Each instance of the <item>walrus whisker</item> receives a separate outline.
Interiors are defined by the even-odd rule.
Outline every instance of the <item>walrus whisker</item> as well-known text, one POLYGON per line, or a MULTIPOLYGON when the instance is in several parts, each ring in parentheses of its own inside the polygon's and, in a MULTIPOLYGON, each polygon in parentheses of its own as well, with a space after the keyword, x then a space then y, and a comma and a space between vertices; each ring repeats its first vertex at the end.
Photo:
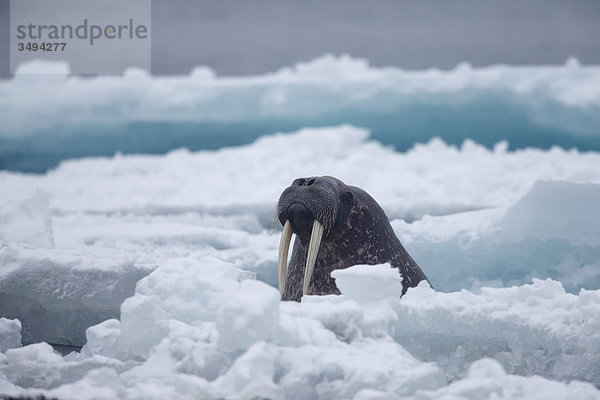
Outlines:
POLYGON ((307 256, 306 266, 305 270, 303 286, 303 295, 307 295, 312 276, 314 267, 319 249, 324 228, 322 224, 316 219, 315 219, 313 223, 309 246, 307 256))
POLYGON ((279 288, 282 295, 285 288, 285 282, 287 271, 287 260, 292 234, 292 228, 290 223, 288 219, 284 225, 282 235, 280 241, 278 257, 278 280, 279 288))

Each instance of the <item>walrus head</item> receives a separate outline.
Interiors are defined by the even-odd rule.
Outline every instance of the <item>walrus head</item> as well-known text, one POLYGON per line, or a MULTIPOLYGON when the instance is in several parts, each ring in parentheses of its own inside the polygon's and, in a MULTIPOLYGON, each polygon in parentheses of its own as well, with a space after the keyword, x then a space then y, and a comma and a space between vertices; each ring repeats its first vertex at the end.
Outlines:
POLYGON ((383 210, 371 196, 360 188, 347 185, 334 177, 325 176, 295 179, 281 194, 276 211, 276 219, 284 226, 280 243, 278 261, 278 281, 283 300, 299 300, 305 294, 339 294, 335 281, 330 275, 331 271, 359 264, 378 264, 388 262, 399 269, 403 277, 403 293, 411 286, 426 278, 418 266, 405 250, 396 236, 383 210), (297 235, 288 271, 287 260, 292 234, 297 235))

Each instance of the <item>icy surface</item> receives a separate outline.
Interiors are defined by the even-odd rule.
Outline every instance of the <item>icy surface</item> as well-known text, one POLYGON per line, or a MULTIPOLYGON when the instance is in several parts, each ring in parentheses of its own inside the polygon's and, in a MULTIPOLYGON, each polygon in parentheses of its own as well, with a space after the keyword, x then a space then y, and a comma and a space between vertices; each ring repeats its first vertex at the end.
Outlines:
POLYGON ((600 186, 596 184, 581 184, 566 182, 556 182, 538 181, 533 187, 531 191, 506 213, 501 224, 505 235, 512 236, 513 240, 522 240, 526 238, 541 240, 561 239, 576 244, 600 245, 600 238, 598 228, 600 224, 600 186))
POLYGON ((100 355, 113 358, 117 358, 119 353, 119 346, 121 334, 120 323, 119 319, 108 319, 99 324, 90 327, 86 329, 86 343, 81 350, 81 354, 87 356, 100 355))
POLYGON ((336 281, 337 287, 347 296, 359 302, 373 301, 389 297, 397 297, 402 291, 402 285, 398 277, 398 270, 392 269, 391 264, 387 263, 379 266, 365 265, 358 265, 348 269, 333 271, 331 275, 336 281), (395 282, 395 285, 389 284, 390 281, 395 282))
MULTIPOLYGON (((560 66, 521 67, 499 66, 474 68, 464 63, 451 70, 408 71, 392 68, 373 68, 365 60, 346 57, 323 56, 310 62, 269 74, 250 77, 217 77, 209 68, 197 67, 188 76, 155 77, 134 70, 123 76, 76 77, 67 75, 63 64, 48 67, 61 74, 50 76, 17 75, 0 83, 0 168, 23 171, 44 172, 64 159, 92 155, 112 155, 116 152, 133 153, 163 153, 178 147, 186 146, 195 150, 248 143, 262 135, 282 131, 294 131, 306 126, 329 126, 347 123, 368 128, 377 140, 404 150, 437 136, 449 143, 460 144, 466 137, 490 147, 507 138, 512 149, 532 146, 548 148, 553 145, 600 151, 600 66, 581 66, 574 58, 560 66)), ((42 68, 39 64, 22 68, 42 68)))
POLYGON ((528 283, 533 278, 556 278, 571 292, 600 288, 600 224, 598 220, 600 157, 597 153, 532 149, 510 152, 501 142, 492 151, 468 141, 458 148, 436 139, 402 154, 368 139, 368 131, 348 126, 303 130, 298 133, 265 137, 248 146, 204 152, 175 151, 163 156, 121 156, 69 161, 45 175, 28 175, 0 172, 3 202, 0 211, 7 224, 2 226, 2 244, 0 250, 0 315, 22 320, 24 344, 42 340, 57 344, 84 345, 86 327, 118 316, 121 303, 134 292, 135 283, 151 271, 178 258, 215 257, 250 272, 267 284, 276 285, 277 236, 271 230, 274 205, 281 191, 296 177, 329 174, 367 190, 386 210, 400 239, 420 264, 437 290, 446 291, 528 283))
MULTIPOLYGON (((141 281, 134 296, 123 304, 122 324, 112 320, 88 329, 89 349, 79 355, 62 358, 44 343, 9 350, 0 364, 2 386, 24 394, 22 387, 38 388, 33 392, 63 398, 157 398, 164 396, 183 398, 244 398, 266 397, 276 399, 379 398, 383 397, 429 399, 453 396, 469 399, 494 398, 600 398, 600 391, 587 381, 599 385, 600 313, 600 291, 583 291, 578 295, 565 293, 559 282, 548 280, 505 289, 484 289, 479 295, 468 292, 437 293, 424 284, 408 291, 406 297, 383 296, 360 302, 352 295, 308 297, 301 303, 279 303, 277 289, 247 278, 242 271, 213 257, 196 261, 184 259, 159 268, 141 281), (138 347, 123 339, 136 334, 138 347), (210 300, 228 298, 215 308, 210 300), (198 307, 190 307, 195 292, 198 307), (191 273, 180 274, 183 264, 191 273), (202 269, 208 273, 197 277, 202 269)), ((387 274, 389 265, 374 267, 373 280, 384 293, 390 293, 400 283, 400 276, 387 274)), ((345 288, 356 286, 368 275, 363 265, 344 271, 345 288)))
POLYGON ((312 116, 376 110, 383 114, 403 106, 432 102, 440 107, 449 103, 476 103, 486 96, 497 96, 506 103, 520 106, 527 117, 537 123, 573 129, 578 134, 597 133, 598 117, 593 118, 593 110, 598 110, 600 70, 597 66, 582 66, 575 60, 569 60, 564 66, 524 67, 495 66, 475 69, 463 63, 451 70, 406 71, 394 68, 372 68, 365 59, 327 55, 306 63, 301 63, 292 68, 285 68, 275 73, 252 77, 216 77, 213 71, 205 67, 195 68, 189 76, 169 77, 155 77, 136 71, 120 76, 102 76, 90 79, 67 75, 63 64, 56 65, 57 76, 37 76, 17 75, 12 79, 0 83, 1 115, 5 122, 0 129, 2 136, 17 136, 45 129, 93 123, 102 125, 144 121, 239 121, 312 116), (23 118, 28 110, 44 110, 46 118, 23 118), (61 96, 48 103, 40 92, 55 93, 59 87, 61 96), (593 119, 587 123, 573 119, 579 113, 593 119), (576 108, 570 116, 568 107, 576 108), (577 107, 594 107, 588 111, 577 107))
POLYGON ((446 291, 464 288, 476 289, 482 286, 504 286, 523 283, 533 278, 552 278, 560 281, 568 291, 576 292, 581 288, 600 288, 600 183, 580 183, 544 180, 535 182, 527 194, 511 206, 494 209, 468 212, 434 218, 427 216, 417 223, 409 224, 399 220, 392 222, 398 235, 417 260, 428 268, 428 275, 436 288, 446 291))
POLYGON ((508 372, 521 375, 538 374, 567 381, 571 379, 581 379, 600 384, 600 325, 600 290, 590 291, 582 289, 578 296, 566 293, 560 283, 549 279, 544 281, 534 279, 532 284, 508 288, 482 288, 480 294, 464 291, 449 293, 433 292, 425 283, 410 291, 402 300, 394 337, 419 359, 437 362, 441 366, 446 366, 447 373, 460 374, 463 366, 482 357, 494 357, 504 365, 508 372))
POLYGON ((197 152, 178 150, 163 156, 122 156, 68 161, 42 176, 0 171, 0 217, 20 230, 0 229, 0 315, 19 319, 24 325, 19 335, 15 321, 0 320, 2 339, 11 338, 7 349, 0 340, 0 394, 43 394, 60 398, 283 398, 298 399, 467 398, 600 398, 600 220, 600 154, 557 149, 509 151, 503 142, 490 149, 468 141, 458 148, 436 139, 401 154, 370 139, 367 131, 347 125, 269 136, 243 147, 197 152), (423 284, 399 300, 400 276, 389 265, 356 267, 334 273, 343 296, 306 296, 301 303, 280 303, 277 288, 276 258, 279 238, 272 228, 273 210, 280 192, 297 177, 330 174, 368 191, 384 208, 405 247, 426 272, 436 291, 423 284), (25 344, 41 341, 85 345, 80 353, 61 357, 43 342, 19 347, 21 334, 25 344))
POLYGON ((16 348, 21 346, 21 328, 22 326, 20 320, 12 320, 5 318, 0 318, 0 353, 5 353, 8 349, 16 348))
POLYGON ((39 248, 54 248, 54 242, 49 205, 48 200, 48 194, 39 188, 36 192, 25 198, 11 198, 7 201, 3 201, 0 205, 0 245, 10 243, 26 247, 39 248))

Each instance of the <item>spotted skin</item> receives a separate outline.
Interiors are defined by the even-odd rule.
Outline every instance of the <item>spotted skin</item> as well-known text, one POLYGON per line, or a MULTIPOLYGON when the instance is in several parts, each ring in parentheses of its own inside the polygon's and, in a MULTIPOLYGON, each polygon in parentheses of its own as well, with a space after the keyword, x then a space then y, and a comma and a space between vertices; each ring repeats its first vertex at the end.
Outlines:
POLYGON ((334 177, 299 178, 281 194, 275 216, 283 226, 289 218, 296 237, 287 273, 285 289, 282 295, 282 300, 300 301, 302 294, 303 280, 312 222, 315 217, 324 225, 324 233, 307 294, 314 295, 340 294, 334 279, 330 275, 333 270, 346 268, 359 264, 375 265, 389 262, 393 267, 398 268, 402 278, 402 296, 409 287, 413 287, 427 278, 421 269, 404 248, 395 234, 384 211, 374 199, 362 189, 347 185, 334 177), (295 204, 299 204, 308 210, 308 217, 298 218, 287 211, 295 204))

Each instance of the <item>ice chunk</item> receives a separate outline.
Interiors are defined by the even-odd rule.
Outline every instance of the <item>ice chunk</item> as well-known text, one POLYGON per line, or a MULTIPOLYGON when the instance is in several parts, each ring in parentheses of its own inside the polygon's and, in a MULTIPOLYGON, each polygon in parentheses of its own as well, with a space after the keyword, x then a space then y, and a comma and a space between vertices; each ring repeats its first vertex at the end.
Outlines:
POLYGON ((45 341, 55 344, 82 346, 85 342, 85 329, 107 319, 118 317, 121 302, 133 293, 136 282, 148 273, 147 270, 126 264, 120 271, 108 271, 92 268, 76 268, 82 260, 74 260, 75 266, 65 261, 60 265, 45 258, 37 259, 18 259, 4 265, 13 271, 0 277, 0 315, 20 319, 23 325, 22 337, 25 344, 40 341, 45 341))
POLYGON ((503 207, 433 218, 427 217, 410 225, 396 220, 393 224, 398 235, 408 250, 426 272, 435 288, 445 291, 459 290, 465 288, 476 290, 483 286, 503 286, 518 285, 535 277, 560 280, 568 291, 576 293, 582 288, 595 289, 600 287, 600 221, 598 217, 600 213, 600 185, 596 183, 537 181, 521 199, 503 207))
POLYGON ((174 259, 159 268, 138 283, 135 295, 124 302, 121 308, 121 351, 145 358, 147 357, 151 348, 157 344, 167 332, 159 322, 171 318, 190 324, 214 320, 220 308, 233 294, 243 276, 242 272, 231 264, 224 262, 213 257, 205 257, 199 260, 189 259, 174 259))
MULTIPOLYGON (((284 311, 280 316, 280 322, 279 343, 284 345, 295 346, 300 346, 309 344, 326 347, 334 344, 336 339, 335 333, 324 327, 322 321, 308 317, 297 315, 291 315, 284 311)), ((284 304, 281 308, 287 308, 289 305, 284 304)))
POLYGON ((242 356, 238 358, 229 370, 222 376, 215 383, 222 391, 241 399, 265 398, 276 399, 283 399, 285 398, 282 388, 277 385, 274 381, 276 374, 276 366, 278 354, 277 349, 270 346, 263 342, 259 342, 250 347, 242 356))
POLYGON ((0 370, 0 394, 7 397, 9 396, 16 397, 20 395, 24 390, 9 381, 4 373, 0 370))
POLYGON ((389 263, 378 265, 359 265, 341 270, 334 270, 331 275, 336 280, 336 284, 342 293, 346 296, 354 300, 361 302, 365 302, 379 300, 388 297, 399 297, 402 293, 402 280, 398 268, 392 268, 389 263))
POLYGON ((51 346, 43 342, 25 346, 21 348, 11 349, 6 352, 6 361, 11 364, 32 363, 60 363, 64 361, 61 356, 53 350, 51 346))
POLYGON ((9 349, 21 347, 21 328, 22 326, 20 321, 16 319, 11 320, 6 318, 0 318, 0 353, 4 353, 9 349))
POLYGON ((596 246, 600 246, 600 184, 548 181, 537 181, 533 186, 528 194, 516 203, 505 215, 500 225, 505 235, 513 241, 526 240, 542 240, 561 239, 573 244, 584 244, 596 246))
POLYGON ((231 351, 248 349, 254 343, 276 338, 279 325, 279 308, 280 296, 278 291, 272 287, 260 282, 249 280, 244 280, 219 311, 216 318, 216 326, 219 333, 219 347, 231 351))
POLYGON ((600 384, 600 367, 597 362, 600 355, 600 319, 595 317, 600 311, 600 302, 594 302, 598 291, 591 292, 584 291, 578 296, 566 293, 560 283, 549 279, 544 281, 534 279, 532 284, 508 288, 481 288, 481 295, 465 291, 450 293, 435 292, 422 282, 417 288, 410 289, 400 302, 394 336, 401 343, 413 354, 421 360, 435 361, 446 369, 450 376, 460 375, 468 362, 484 357, 492 357, 501 362, 510 373, 525 375, 537 374, 563 380, 578 379, 600 384))
POLYGON ((452 399, 484 399, 498 398, 527 400, 532 399, 554 399, 558 400, 567 398, 588 399, 597 399, 600 394, 592 384, 575 381, 567 383, 551 381, 537 376, 525 377, 506 374, 502 367, 497 361, 490 359, 482 359, 472 364, 466 377, 436 391, 419 392, 417 398, 425 400, 445 398, 452 399))
POLYGON ((417 389, 432 389, 444 384, 443 374, 436 366, 416 360, 399 345, 390 340, 383 338, 379 340, 367 339, 359 339, 347 344, 340 342, 328 347, 305 346, 298 348, 282 348, 277 362, 281 365, 279 375, 283 375, 280 382, 285 389, 285 398, 296 399, 313 398, 317 399, 338 398, 352 398, 358 391, 366 389, 375 389, 398 395, 411 396, 417 389))
POLYGON ((86 329, 86 337, 87 341, 81 350, 81 354, 85 356, 100 355, 113 358, 118 358, 119 350, 120 336, 121 332, 120 327, 120 321, 116 319, 109 319, 97 325, 92 326, 86 329))
POLYGON ((166 333, 162 326, 159 323, 167 318, 167 314, 162 307, 159 299, 155 296, 142 296, 138 295, 127 299, 121 306, 121 312, 122 326, 120 345, 120 352, 126 355, 132 354, 141 357, 147 357, 151 348, 160 342, 166 333))
POLYGON ((313 296, 307 296, 302 299, 301 306, 292 302, 282 304, 282 308, 296 317, 310 318, 318 321, 331 332, 335 334, 338 340, 348 342, 362 336, 364 332, 368 332, 371 328, 365 318, 365 310, 355 301, 346 299, 345 297, 332 295, 327 297, 313 296))
POLYGON ((63 359, 59 354, 55 352, 51 346, 46 343, 38 343, 29 345, 19 348, 11 349, 6 352, 6 358, 4 363, 0 363, 0 372, 6 375, 9 382, 19 386, 26 387, 43 388, 61 381, 59 369, 64 363, 63 359))
POLYGON ((48 193, 42 189, 38 188, 36 192, 27 197, 18 199, 12 198, 6 199, 0 203, 0 248, 3 244, 14 243, 21 246, 37 248, 54 248, 54 242, 51 215, 49 207, 48 193))
POLYGON ((91 371, 82 379, 74 383, 63 385, 49 392, 50 396, 66 400, 71 399, 80 399, 99 400, 104 399, 108 400, 125 398, 127 394, 126 388, 121 382, 118 374, 114 369, 103 367, 91 371))
POLYGON ((0 386, 3 375, 9 383, 24 388, 50 389, 82 380, 88 372, 100 368, 111 368, 120 373, 127 369, 131 368, 132 365, 102 356, 95 356, 88 358, 82 358, 73 353, 63 358, 57 353, 53 351, 51 346, 45 343, 39 343, 8 351, 4 360, 0 356, 0 386), (15 353, 14 350, 23 350, 15 353))

